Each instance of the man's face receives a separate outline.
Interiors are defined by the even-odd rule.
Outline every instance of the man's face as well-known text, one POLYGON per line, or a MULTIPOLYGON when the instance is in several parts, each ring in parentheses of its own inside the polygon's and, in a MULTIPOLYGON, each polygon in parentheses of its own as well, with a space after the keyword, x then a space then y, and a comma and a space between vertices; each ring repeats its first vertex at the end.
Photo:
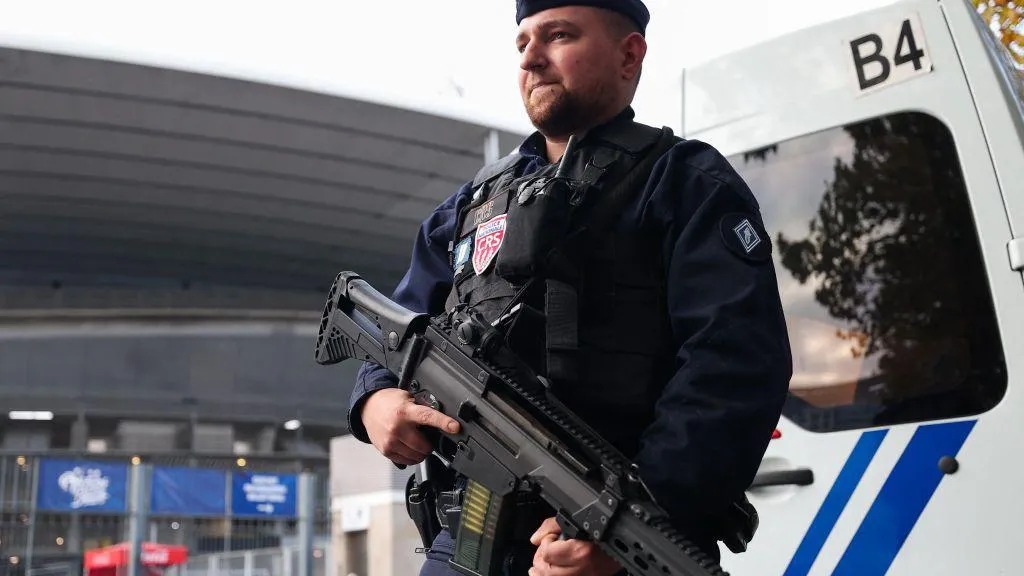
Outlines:
POLYGON ((614 40, 600 9, 581 6, 566 6, 543 11, 522 20, 515 43, 521 54, 519 85, 523 101, 532 123, 547 136, 566 136, 582 128, 590 127, 595 120, 608 113, 620 99, 618 42, 614 40))

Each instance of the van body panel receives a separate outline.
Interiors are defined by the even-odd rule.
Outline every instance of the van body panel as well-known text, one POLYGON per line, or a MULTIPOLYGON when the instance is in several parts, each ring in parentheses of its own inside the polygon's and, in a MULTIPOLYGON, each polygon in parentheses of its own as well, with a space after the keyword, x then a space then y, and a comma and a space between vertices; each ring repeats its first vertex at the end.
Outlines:
MULTIPOLYGON (((996 342, 988 381, 1002 380, 1006 390, 989 405, 948 418, 906 417, 889 425, 815 427, 784 417, 762 463, 761 472, 807 469, 813 471, 813 484, 754 487, 747 493, 762 517, 759 531, 745 554, 724 553, 722 566, 736 574, 958 575, 967 573, 1018 574, 1024 553, 1020 545, 1024 504, 1014 488, 1024 473, 1024 461, 1014 457, 1024 420, 1024 399, 1017 388, 1024 385, 1024 279, 1009 266, 1008 244, 1024 233, 1024 122, 1014 80, 992 55, 993 44, 965 0, 920 0, 902 2, 783 37, 684 71, 684 136, 709 142, 730 158, 744 177, 744 169, 767 171, 781 149, 796 172, 801 170, 795 144, 821 134, 914 114, 941 122, 951 137, 974 230, 949 229, 950 245, 974 252, 981 265, 975 278, 949 278, 949 282, 987 287, 996 342), (746 158, 768 158, 764 165, 746 158)), ((771 173, 760 173, 750 184, 761 205, 779 268, 780 238, 789 218, 774 211, 779 181, 770 182, 771 173)), ((808 319, 798 307, 809 301, 805 285, 779 276, 791 334, 804 339, 808 319)), ((849 404, 871 386, 866 371, 849 404)), ((916 267, 944 255, 923 253, 916 267)), ((971 372, 961 379, 973 386, 975 376, 971 372)), ((935 357, 935 371, 942 371, 942 357, 935 357)), ((802 340, 794 343, 795 352, 807 348, 802 340)), ((836 193, 834 183, 825 182, 826 191, 836 193)))

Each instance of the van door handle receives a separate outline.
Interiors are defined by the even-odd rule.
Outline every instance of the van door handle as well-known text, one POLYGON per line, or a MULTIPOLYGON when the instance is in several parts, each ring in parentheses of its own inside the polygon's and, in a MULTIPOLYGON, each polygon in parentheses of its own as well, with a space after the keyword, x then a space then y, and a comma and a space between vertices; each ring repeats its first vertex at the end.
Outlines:
POLYGON ((814 480, 813 470, 806 468, 799 468, 797 469, 759 472, 756 476, 749 488, 751 489, 772 486, 782 486, 787 485, 806 486, 812 484, 814 480))

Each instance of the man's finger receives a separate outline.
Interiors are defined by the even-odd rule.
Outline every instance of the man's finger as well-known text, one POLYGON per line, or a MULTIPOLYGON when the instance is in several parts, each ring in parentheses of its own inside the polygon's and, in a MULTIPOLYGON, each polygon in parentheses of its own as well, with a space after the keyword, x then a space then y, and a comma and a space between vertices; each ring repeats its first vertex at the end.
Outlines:
POLYGON ((393 452, 391 456, 388 457, 392 462, 406 466, 414 466, 421 462, 423 458, 414 458, 403 454, 398 452, 393 452))
POLYGON ((547 534, 538 541, 537 548, 533 561, 533 566, 542 572, 546 572, 549 567, 549 563, 546 559, 546 551, 549 544, 558 540, 558 536, 551 534, 547 534))
POLYGON ((547 535, 543 540, 535 556, 533 564, 532 573, 541 576, 579 576, 584 566, 578 565, 560 565, 549 561, 549 550, 552 545, 565 543, 557 540, 557 536, 551 535, 547 535))
POLYGON ((396 439, 411 450, 416 453, 424 457, 430 454, 434 448, 428 439, 418 428, 403 430, 401 435, 396 439))
POLYGON ((540 568, 543 576, 567 576, 571 574, 614 574, 622 569, 615 559, 603 552, 598 545, 590 541, 574 540, 556 540, 544 546, 543 551, 538 550, 539 558, 535 558, 534 565, 540 568))
POLYGON ((547 565, 545 569, 532 568, 535 570, 534 574, 538 574, 540 576, 578 576, 585 572, 581 572, 581 567, 576 566, 572 567, 567 567, 551 565, 547 565))
POLYGON ((554 517, 549 517, 543 521, 541 525, 530 538, 530 542, 535 546, 539 546, 540 542, 546 535, 550 534, 561 535, 561 529, 554 517))
POLYGON ((433 427, 450 434, 458 433, 459 429, 459 423, 455 420, 434 409, 417 404, 409 405, 407 414, 410 419, 418 424, 433 427))
POLYGON ((387 458, 396 463, 408 466, 417 464, 425 459, 426 455, 417 451, 403 443, 400 440, 395 442, 389 447, 388 451, 384 453, 387 458))
POLYGON ((548 570, 548 576, 578 576, 581 572, 581 568, 577 566, 570 567, 566 567, 551 565, 548 570))
POLYGON ((542 560, 553 566, 573 566, 579 563, 582 551, 581 548, 589 544, 576 540, 558 540, 557 537, 545 545, 542 556, 542 560))
POLYGON ((412 457, 422 460, 432 453, 433 448, 423 435, 418 432, 412 435, 398 438, 410 452, 412 457))

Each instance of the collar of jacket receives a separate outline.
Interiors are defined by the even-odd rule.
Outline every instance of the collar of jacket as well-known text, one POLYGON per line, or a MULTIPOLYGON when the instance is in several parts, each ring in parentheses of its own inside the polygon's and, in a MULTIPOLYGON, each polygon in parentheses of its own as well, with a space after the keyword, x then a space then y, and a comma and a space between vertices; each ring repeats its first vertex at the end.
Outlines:
MULTIPOLYGON (((535 131, 519 146, 519 154, 531 160, 540 160, 540 165, 549 164, 546 153, 545 137, 539 131, 535 131)), ((609 121, 590 130, 585 137, 579 140, 580 144, 601 136, 614 128, 633 121, 635 113, 631 106, 627 106, 609 121)))

